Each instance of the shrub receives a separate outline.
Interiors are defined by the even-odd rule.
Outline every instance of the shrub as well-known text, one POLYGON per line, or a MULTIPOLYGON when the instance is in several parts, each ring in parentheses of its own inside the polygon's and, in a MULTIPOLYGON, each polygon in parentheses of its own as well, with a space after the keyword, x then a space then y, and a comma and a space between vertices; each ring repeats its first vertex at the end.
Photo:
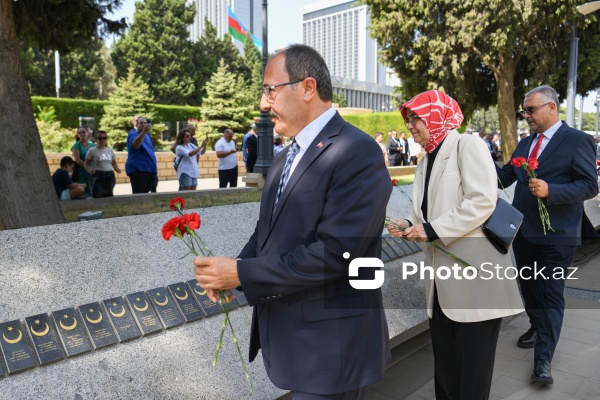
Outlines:
POLYGON ((407 133, 407 137, 409 137, 410 133, 407 128, 400 112, 396 111, 394 112, 383 112, 364 114, 343 115, 344 120, 357 127, 373 137, 374 137, 377 132, 382 132, 384 135, 384 140, 387 140, 387 133, 395 129, 398 133, 403 132, 407 133))

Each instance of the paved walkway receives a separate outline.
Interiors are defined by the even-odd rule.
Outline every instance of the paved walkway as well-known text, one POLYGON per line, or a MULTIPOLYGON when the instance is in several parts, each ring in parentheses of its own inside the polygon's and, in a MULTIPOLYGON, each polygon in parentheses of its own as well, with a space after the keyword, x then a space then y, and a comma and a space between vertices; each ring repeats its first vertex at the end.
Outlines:
MULTIPOLYGON (((179 187, 179 183, 178 180, 160 180, 157 187, 157 192, 171 192, 178 191, 179 187)), ((219 189, 219 182, 218 178, 206 178, 204 179, 199 179, 197 189, 219 189)), ((131 187, 130 183, 116 184, 114 190, 114 195, 127 195, 132 194, 131 187)), ((245 187, 245 183, 242 181, 243 175, 238 178, 238 187, 245 187)))
MULTIPOLYGON (((516 346, 517 338, 530 327, 526 313, 504 320, 498 343, 491 395, 491 400, 600 400, 600 256, 600 243, 598 242, 580 247, 572 264, 580 268, 577 273, 578 281, 569 281, 566 296, 567 307, 560 340, 552 364, 554 385, 531 384, 530 379, 533 368, 533 349, 522 349, 516 346)), ((433 380, 433 357, 428 330, 422 334, 398 347, 393 352, 395 364, 389 367, 383 380, 369 389, 368 400, 435 400, 433 380)))

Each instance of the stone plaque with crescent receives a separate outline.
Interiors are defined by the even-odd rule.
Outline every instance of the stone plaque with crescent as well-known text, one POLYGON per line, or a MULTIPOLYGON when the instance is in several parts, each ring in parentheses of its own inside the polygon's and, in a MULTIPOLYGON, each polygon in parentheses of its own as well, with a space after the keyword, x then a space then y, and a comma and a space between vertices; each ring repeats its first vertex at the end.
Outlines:
POLYGON ((148 295, 151 298, 158 315, 163 325, 166 329, 183 324, 185 322, 181 315, 177 306, 168 292, 164 287, 161 287, 146 291, 148 295))
POLYGON ((127 295, 126 300, 130 307, 134 317, 143 336, 162 331, 163 327, 148 297, 145 292, 141 291, 127 295))
POLYGON ((208 298, 204 289, 197 285, 197 280, 193 279, 186 282, 190 293, 194 296, 204 311, 207 316, 217 314, 223 311, 220 305, 214 302, 208 298))
POLYGON ((87 304, 78 307, 93 344, 96 349, 97 349, 118 343, 118 339, 108 318, 105 311, 99 302, 95 302, 87 304))
POLYGON ((74 307, 70 307, 62 310, 52 312, 52 316, 56 325, 59 336, 62 341, 65 350, 68 357, 71 357, 85 353, 93 350, 91 342, 79 312, 74 307))
POLYGON ((36 362, 32 354, 32 350, 19 320, 14 320, 0 324, 0 349, 5 360, 8 374, 16 373, 35 366, 36 362))
POLYGON ((188 288, 183 281, 179 283, 169 285, 168 288, 181 312, 186 322, 197 320, 203 318, 205 315, 202 309, 196 301, 194 296, 190 294, 188 288))
POLYGON ((130 310, 126 303, 122 297, 114 297, 116 298, 108 299, 103 301, 109 317, 121 342, 137 338, 141 336, 140 331, 130 310))
POLYGON ((248 304, 247 298, 246 297, 243 291, 240 291, 236 289, 234 289, 233 288, 232 293, 235 294, 237 300, 240 306, 243 306, 248 304))
POLYGON ((32 340, 35 352, 38 358, 40 365, 45 365, 54 362, 62 360, 65 358, 65 353, 54 326, 48 315, 46 313, 28 317, 25 318, 28 331, 32 340))

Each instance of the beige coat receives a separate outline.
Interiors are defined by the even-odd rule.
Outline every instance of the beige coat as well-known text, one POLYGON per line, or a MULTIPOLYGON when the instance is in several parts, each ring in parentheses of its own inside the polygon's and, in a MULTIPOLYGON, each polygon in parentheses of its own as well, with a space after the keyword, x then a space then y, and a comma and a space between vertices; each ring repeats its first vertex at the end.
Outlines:
MULTIPOLYGON (((432 266, 436 273, 435 279, 425 278, 428 313, 432 318, 434 280, 437 288, 439 303, 446 316, 456 322, 477 322, 516 314, 524 311, 515 275, 517 270, 512 264, 511 252, 505 255, 498 252, 484 236, 481 226, 494 211, 497 198, 497 175, 487 147, 480 138, 469 135, 461 135, 453 129, 445 139, 438 153, 430 176, 428 204, 428 221, 440 238, 434 242, 478 269, 474 280, 461 279, 464 266, 460 265, 459 277, 452 276, 443 280, 436 274, 442 265, 452 268, 456 262, 450 257, 426 244, 422 245, 426 257, 424 266, 432 266)), ((425 176, 428 161, 426 156, 417 166, 413 188, 413 212, 412 223, 424 223, 421 207, 424 192, 425 176)))

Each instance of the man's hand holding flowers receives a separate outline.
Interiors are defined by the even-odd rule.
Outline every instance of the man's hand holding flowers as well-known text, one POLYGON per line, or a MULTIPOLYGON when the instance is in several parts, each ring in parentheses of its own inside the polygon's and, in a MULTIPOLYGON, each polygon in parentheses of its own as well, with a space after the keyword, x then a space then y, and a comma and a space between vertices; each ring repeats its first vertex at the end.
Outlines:
POLYGON ((213 302, 218 302, 218 290, 227 291, 239 287, 241 283, 238 276, 237 269, 237 260, 232 258, 223 256, 213 257, 205 257, 199 256, 194 258, 194 269, 195 277, 201 287, 207 290, 207 295, 213 302))

